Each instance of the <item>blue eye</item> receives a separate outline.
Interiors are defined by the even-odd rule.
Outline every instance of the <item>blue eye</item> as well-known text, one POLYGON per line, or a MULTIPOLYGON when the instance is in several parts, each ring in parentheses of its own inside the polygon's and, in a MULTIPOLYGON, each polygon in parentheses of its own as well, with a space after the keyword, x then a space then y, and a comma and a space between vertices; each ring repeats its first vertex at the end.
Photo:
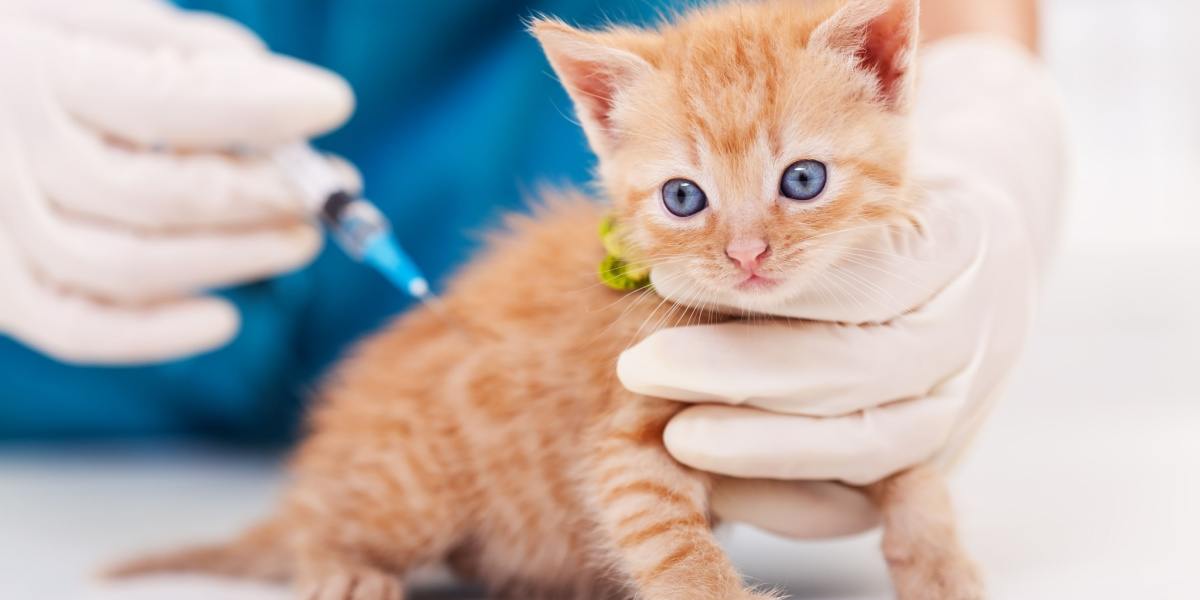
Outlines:
POLYGON ((703 190, 694 182, 684 179, 673 179, 663 184, 662 193, 664 205, 673 215, 680 217, 690 217, 704 210, 707 205, 707 197, 703 190))
POLYGON ((805 201, 811 200, 820 195, 826 186, 827 176, 826 166, 821 162, 813 160, 803 160, 793 164, 787 168, 783 174, 780 185, 780 191, 783 196, 796 200, 805 201))

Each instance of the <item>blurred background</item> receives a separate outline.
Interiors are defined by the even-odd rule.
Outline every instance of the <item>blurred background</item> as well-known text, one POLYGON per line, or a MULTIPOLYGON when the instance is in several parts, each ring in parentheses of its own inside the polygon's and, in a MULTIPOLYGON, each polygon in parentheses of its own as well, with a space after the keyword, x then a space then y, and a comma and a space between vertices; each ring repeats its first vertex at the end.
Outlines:
MULTIPOLYGON (((1074 171, 1065 242, 1047 287, 1036 331, 1008 394, 953 484, 967 544, 983 565, 995 598, 1200 598, 1200 399, 1200 235, 1200 3, 1188 0, 1045 0, 1044 54, 1063 91, 1072 139, 1074 171)), ((132 551, 230 534, 266 511, 281 481, 279 451, 241 444, 266 420, 280 430, 275 441, 285 441, 293 408, 265 410, 248 420, 213 418, 191 435, 116 437, 47 431, 47 435, 9 435, 0 448, 0 599, 196 598, 287 598, 283 592, 244 584, 151 581, 118 589, 101 587, 89 578, 99 564, 132 551)), ((731 551, 749 574, 765 581, 788 584, 796 597, 818 599, 887 598, 888 586, 874 536, 819 543, 786 542, 736 527, 726 534, 731 551)), ((500 204, 516 205, 520 188, 542 177, 584 180, 588 163, 579 138, 580 151, 516 169, 500 204)), ((523 98, 531 111, 567 110, 568 103, 546 72, 537 72, 523 98)), ((14 411, 3 407, 12 389, 36 389, 37 382, 2 381, 0 389, 0 428, 16 431, 14 411)), ((447 231, 469 230, 479 224, 458 219, 453 207, 435 207, 447 231)), ((367 181, 397 177, 385 164, 366 164, 367 181)), ((354 318, 377 319, 399 307, 380 302, 354 318)), ((462 256, 417 256, 439 270, 447 269, 462 256)), ((288 52, 287 32, 266 30, 265 35, 274 48, 288 52)), ((562 127, 539 133, 550 136, 579 136, 563 116, 562 127)), ((515 43, 513 52, 538 52, 532 40, 515 43)), ((599 14, 597 2, 580 2, 580 14, 599 14)), ((646 0, 643 16, 653 14, 659 2, 646 0)), ((330 357, 317 357, 306 363, 314 371, 330 357)), ((210 9, 237 3, 195 2, 210 9)), ((413 224, 429 222, 430 214, 414 216, 413 224)))

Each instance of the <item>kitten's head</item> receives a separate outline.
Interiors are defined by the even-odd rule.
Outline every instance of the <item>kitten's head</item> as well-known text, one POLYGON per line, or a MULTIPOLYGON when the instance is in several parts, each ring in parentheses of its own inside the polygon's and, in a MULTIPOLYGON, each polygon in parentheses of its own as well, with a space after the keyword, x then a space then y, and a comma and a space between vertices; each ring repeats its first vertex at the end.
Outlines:
POLYGON ((579 31, 557 20, 537 19, 531 27, 576 106, 576 112, 599 159, 597 180, 614 203, 622 230, 641 261, 653 267, 656 281, 674 278, 673 289, 692 289, 699 300, 763 310, 798 293, 812 277, 833 262, 858 233, 904 215, 907 137, 906 124, 917 32, 917 0, 769 0, 728 3, 694 10, 655 30, 614 27, 601 31, 579 31))

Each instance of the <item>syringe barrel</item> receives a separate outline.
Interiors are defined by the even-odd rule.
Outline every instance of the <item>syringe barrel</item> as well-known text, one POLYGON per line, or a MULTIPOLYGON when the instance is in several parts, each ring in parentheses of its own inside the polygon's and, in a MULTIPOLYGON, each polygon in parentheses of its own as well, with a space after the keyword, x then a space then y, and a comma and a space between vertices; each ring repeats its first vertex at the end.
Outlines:
POLYGON ((297 143, 276 150, 273 154, 274 161, 297 185, 311 214, 318 215, 341 248, 355 259, 372 265, 397 286, 415 297, 428 301, 431 297, 429 285, 410 258, 405 254, 392 235, 390 225, 385 217, 373 204, 350 191, 327 160, 305 143, 297 143))
POLYGON ((339 244, 356 259, 362 260, 368 246, 375 240, 390 233, 390 225, 382 213, 372 203, 344 194, 331 196, 322 208, 321 217, 339 244))
POLYGON ((299 142, 273 150, 272 157, 274 161, 298 187, 310 212, 314 214, 321 212, 331 196, 341 192, 351 196, 346 189, 346 184, 326 158, 322 156, 307 143, 299 142))

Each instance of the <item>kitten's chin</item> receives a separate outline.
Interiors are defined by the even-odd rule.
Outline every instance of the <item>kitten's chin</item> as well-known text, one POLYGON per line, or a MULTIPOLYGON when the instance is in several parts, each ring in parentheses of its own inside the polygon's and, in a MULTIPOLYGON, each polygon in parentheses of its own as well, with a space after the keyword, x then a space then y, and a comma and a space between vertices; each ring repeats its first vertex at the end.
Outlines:
POLYGON ((794 294, 788 291, 790 287, 787 281, 776 279, 745 281, 719 295, 720 304, 737 308, 742 311, 765 314, 777 314, 794 294))
POLYGON ((691 273, 685 267, 663 265, 652 272, 653 284, 660 295, 675 301, 716 311, 740 315, 746 313, 777 314, 790 299, 795 297, 803 286, 798 277, 783 278, 767 276, 745 277, 734 281, 704 278, 698 274, 691 273))

